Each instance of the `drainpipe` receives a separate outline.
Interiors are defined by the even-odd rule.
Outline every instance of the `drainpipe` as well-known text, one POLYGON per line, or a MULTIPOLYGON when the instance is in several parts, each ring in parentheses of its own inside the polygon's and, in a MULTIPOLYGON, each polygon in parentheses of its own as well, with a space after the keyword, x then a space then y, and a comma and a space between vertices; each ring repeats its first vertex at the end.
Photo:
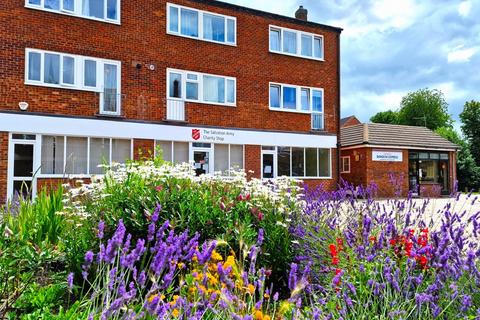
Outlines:
POLYGON ((340 89, 341 82, 340 78, 341 74, 340 63, 340 32, 337 35, 337 88, 338 92, 337 99, 337 186, 340 186, 340 181, 341 177, 340 175, 341 169, 340 170, 341 153, 340 155, 341 147, 341 143, 340 139, 341 131, 340 125, 341 115, 341 87, 340 89))

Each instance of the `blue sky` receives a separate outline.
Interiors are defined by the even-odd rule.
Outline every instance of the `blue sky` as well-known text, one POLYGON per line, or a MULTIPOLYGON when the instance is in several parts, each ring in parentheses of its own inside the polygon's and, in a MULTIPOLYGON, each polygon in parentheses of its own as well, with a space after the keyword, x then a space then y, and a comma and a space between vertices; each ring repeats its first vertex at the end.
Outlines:
POLYGON ((307 0, 223 0, 232 3, 289 16, 293 16, 298 6, 302 5, 309 10, 309 20, 336 26, 343 28, 342 41, 342 116, 356 115, 363 121, 367 121, 374 114, 379 111, 398 108, 402 97, 407 93, 422 88, 435 88, 443 92, 449 105, 449 111, 457 121, 466 100, 480 100, 480 24, 477 19, 480 15, 480 0, 400 0, 333 0, 329 1, 307 0))

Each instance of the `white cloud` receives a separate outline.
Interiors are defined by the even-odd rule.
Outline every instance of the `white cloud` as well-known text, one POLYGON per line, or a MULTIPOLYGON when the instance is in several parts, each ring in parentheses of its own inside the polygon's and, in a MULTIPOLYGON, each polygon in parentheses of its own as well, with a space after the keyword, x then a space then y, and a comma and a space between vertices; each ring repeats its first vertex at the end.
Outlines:
POLYGON ((381 0, 374 3, 372 8, 372 12, 376 17, 384 22, 383 28, 388 28, 403 29, 408 27, 414 23, 416 19, 420 12, 420 7, 411 0, 404 0, 400 1, 396 0, 381 0))
POLYGON ((472 4, 470 0, 466 0, 466 1, 461 2, 459 6, 458 7, 458 11, 459 15, 463 17, 467 17, 469 14, 471 10, 472 6, 472 4))
POLYGON ((471 57, 476 54, 477 50, 479 49, 474 47, 470 48, 466 48, 465 49, 463 45, 461 45, 452 49, 447 55, 447 59, 449 63, 453 63, 457 62, 457 63, 470 61, 471 57))

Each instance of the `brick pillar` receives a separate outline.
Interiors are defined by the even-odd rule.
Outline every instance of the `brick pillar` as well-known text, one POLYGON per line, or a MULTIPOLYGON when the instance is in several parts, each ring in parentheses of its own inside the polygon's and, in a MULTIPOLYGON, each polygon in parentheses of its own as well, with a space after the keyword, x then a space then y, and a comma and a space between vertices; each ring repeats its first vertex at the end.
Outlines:
POLYGON ((7 183, 8 161, 8 132, 0 132, 0 205, 6 202, 7 196, 7 183))
POLYGON ((245 145, 245 170, 247 174, 247 178, 249 179, 254 178, 261 178, 261 146, 257 145, 245 145), (251 172, 249 171, 253 171, 253 173, 251 172))
POLYGON ((154 140, 140 139, 134 139, 134 160, 151 160, 154 156, 155 143, 154 140))

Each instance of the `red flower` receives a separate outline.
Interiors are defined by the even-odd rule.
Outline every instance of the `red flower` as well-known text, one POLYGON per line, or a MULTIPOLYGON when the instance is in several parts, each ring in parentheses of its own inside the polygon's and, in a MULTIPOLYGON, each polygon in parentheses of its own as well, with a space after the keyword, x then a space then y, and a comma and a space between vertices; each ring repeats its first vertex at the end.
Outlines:
POLYGON ((395 239, 391 239, 390 242, 391 246, 395 246, 397 242, 395 239))

